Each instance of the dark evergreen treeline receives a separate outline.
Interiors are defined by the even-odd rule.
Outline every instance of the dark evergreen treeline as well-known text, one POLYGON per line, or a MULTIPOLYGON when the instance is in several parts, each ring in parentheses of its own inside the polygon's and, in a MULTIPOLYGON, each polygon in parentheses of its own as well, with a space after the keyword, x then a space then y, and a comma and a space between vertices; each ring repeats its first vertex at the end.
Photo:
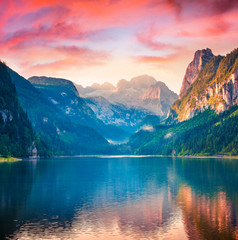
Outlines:
POLYGON ((47 149, 43 142, 35 136, 33 129, 27 115, 23 110, 19 103, 16 91, 15 86, 12 82, 7 70, 7 66, 2 62, 0 62, 0 155, 4 157, 12 156, 21 157, 26 157, 32 154, 32 150, 36 147, 39 149, 40 153, 46 153, 47 149))
POLYGON ((225 155, 238 155, 238 124, 237 126, 238 118, 238 111, 233 111, 235 109, 237 110, 237 106, 222 114, 217 117, 214 117, 214 122, 210 125, 202 125, 187 132, 180 138, 176 141, 174 146, 177 153, 183 155, 214 155, 218 154, 225 155))
POLYGON ((155 132, 140 131, 130 138, 130 146, 133 153, 140 154, 182 155, 238 155, 238 106, 234 106, 228 110, 218 115, 213 110, 207 110, 191 119, 171 126, 161 125, 155 126, 155 132))
MULTIPOLYGON (((70 105, 71 98, 68 96, 75 95, 76 90, 72 83, 64 80, 58 82, 52 81, 53 86, 46 85, 45 87, 49 92, 53 93, 53 96, 45 94, 24 78, 9 68, 8 71, 11 77, 12 81, 15 85, 18 97, 21 105, 26 112, 33 126, 34 131, 39 135, 49 147, 52 155, 69 155, 109 153, 112 153, 111 147, 104 137, 95 130, 93 128, 80 124, 80 119, 72 121, 76 111, 83 111, 82 106, 80 102, 74 109, 70 109, 74 114, 64 112, 70 105), (53 103, 51 99, 52 96, 56 100, 58 104, 53 103), (64 102, 65 109, 61 109, 62 102, 64 102), (63 83, 67 86, 57 86, 63 83), (65 95, 61 95, 62 92, 66 93, 65 95)), ((76 101, 81 101, 77 97, 76 101)))

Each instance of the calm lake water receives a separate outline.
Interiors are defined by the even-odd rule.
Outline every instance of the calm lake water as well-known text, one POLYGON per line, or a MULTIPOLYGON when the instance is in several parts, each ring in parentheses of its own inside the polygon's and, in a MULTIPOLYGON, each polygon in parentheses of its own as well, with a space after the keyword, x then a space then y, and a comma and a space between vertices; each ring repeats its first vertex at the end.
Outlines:
POLYGON ((34 161, 36 160, 28 160, 12 163, 0 163, 0 239, 95 239, 99 240, 155 239, 217 239, 238 239, 238 160, 224 159, 203 159, 148 157, 111 157, 66 157, 62 158, 34 161))

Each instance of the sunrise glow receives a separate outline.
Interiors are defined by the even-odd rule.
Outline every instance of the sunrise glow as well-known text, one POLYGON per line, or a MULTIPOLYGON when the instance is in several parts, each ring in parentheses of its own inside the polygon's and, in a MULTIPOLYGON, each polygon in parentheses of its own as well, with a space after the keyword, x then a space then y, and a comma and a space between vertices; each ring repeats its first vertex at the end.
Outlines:
POLYGON ((0 58, 26 78, 36 75, 58 77, 69 79, 85 86, 90 85, 95 82, 101 83, 108 81, 114 84, 122 78, 128 79, 143 74, 153 75, 157 80, 164 81, 170 88, 178 93, 186 67, 191 60, 195 50, 210 47, 215 55, 224 54, 237 47, 238 37, 238 2, 234 0, 225 1, 217 0, 192 1, 186 0, 132 0, 128 1, 122 0, 82 0, 78 1, 70 0, 1 0, 0 15, 0 58))

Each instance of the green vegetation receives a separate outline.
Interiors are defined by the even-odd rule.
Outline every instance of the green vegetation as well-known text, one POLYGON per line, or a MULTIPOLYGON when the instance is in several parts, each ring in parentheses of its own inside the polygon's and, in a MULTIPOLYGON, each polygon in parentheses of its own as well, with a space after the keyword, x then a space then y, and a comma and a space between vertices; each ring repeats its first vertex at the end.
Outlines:
MULTIPOLYGON (((224 57, 220 56, 215 56, 207 63, 203 69, 199 74, 197 79, 187 90, 181 99, 177 100, 171 107, 174 112, 172 117, 179 120, 183 120, 183 116, 186 108, 196 109, 199 106, 196 106, 197 100, 205 96, 207 89, 211 86, 216 83, 220 83, 229 78, 235 70, 238 65, 238 49, 235 49, 224 57)), ((210 105, 211 106, 216 107, 223 100, 217 95, 208 100, 210 105)))
POLYGON ((88 105, 89 99, 86 100, 80 97, 75 86, 71 81, 64 79, 45 77, 32 77, 27 80, 46 98, 51 100, 51 104, 54 103, 54 106, 51 108, 57 108, 64 116, 68 118, 68 121, 73 122, 71 123, 87 126, 95 130, 106 139, 117 140, 122 140, 128 137, 129 133, 118 127, 113 125, 107 124, 100 120, 93 111, 88 105))
POLYGON ((236 67, 237 67, 238 63, 238 48, 236 49, 235 49, 230 53, 226 55, 227 56, 223 58, 220 63, 215 76, 213 80, 217 82, 216 83, 222 82, 230 77, 230 75, 234 72, 236 67))
POLYGON ((13 162, 20 161, 22 160, 18 158, 8 157, 6 158, 0 157, 0 163, 3 162, 13 162))
POLYGON ((205 92, 210 83, 214 77, 216 73, 216 71, 222 58, 221 56, 218 56, 214 57, 206 64, 204 68, 200 73, 197 80, 191 85, 182 97, 182 98, 178 100, 171 106, 171 110, 175 111, 174 112, 174 116, 175 116, 180 120, 182 119, 184 111, 187 106, 187 105, 191 108, 195 108, 196 106, 196 101, 195 97, 198 98, 202 95, 206 93, 205 92))
MULTIPOLYGON (((64 85, 59 89, 55 86, 48 85, 48 87, 44 87, 49 91, 44 94, 40 91, 41 90, 36 88, 28 81, 15 72, 10 69, 8 69, 10 75, 14 84, 15 84, 20 103, 27 114, 33 126, 34 130, 37 134, 36 143, 39 153, 42 154, 40 149, 48 147, 49 154, 54 155, 67 155, 84 154, 105 153, 112 150, 106 140, 95 130, 72 121, 73 115, 72 113, 72 118, 66 115, 58 106, 52 102, 47 94, 52 95, 52 97, 56 98, 57 102, 64 102, 67 106, 70 102, 69 98, 61 95, 61 92, 65 92, 69 96, 75 96, 74 90, 76 91, 74 86, 69 81, 61 80, 56 84, 58 85, 63 81, 64 85), (40 141, 42 138, 44 142, 40 141)), ((79 111, 82 103, 78 103, 79 111)))
MULTIPOLYGON (((7 67, 4 63, 0 62, 0 156, 7 158, 11 156, 20 157, 26 157, 30 155, 33 148, 35 144, 35 135, 32 127, 27 115, 23 110, 19 103, 17 96, 16 90, 14 85, 11 81, 11 79, 7 70, 7 67)), ((45 151, 42 147, 41 152, 45 151)), ((40 138, 38 142, 41 142, 40 138)))
POLYGON ((171 126, 161 125, 157 125, 155 132, 140 131, 131 137, 130 142, 130 146, 134 154, 147 154, 170 155, 238 155, 238 106, 234 106, 228 110, 219 115, 217 115, 213 110, 207 110, 191 119, 171 126))
POLYGON ((147 115, 140 124, 139 127, 141 127, 145 125, 149 125, 154 126, 158 125, 159 122, 160 124, 160 116, 152 115, 147 115))

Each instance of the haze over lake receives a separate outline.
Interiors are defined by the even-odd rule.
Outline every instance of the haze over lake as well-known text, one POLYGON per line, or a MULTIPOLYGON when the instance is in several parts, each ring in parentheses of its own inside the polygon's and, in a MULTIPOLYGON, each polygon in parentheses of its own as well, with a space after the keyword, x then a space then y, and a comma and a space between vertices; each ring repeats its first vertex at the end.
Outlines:
POLYGON ((28 160, 12 163, 1 163, 0 172, 0 208, 1 234, 0 239, 127 239, 238 239, 238 160, 207 158, 185 158, 147 157, 66 157, 62 158, 43 159, 38 161, 28 160))

